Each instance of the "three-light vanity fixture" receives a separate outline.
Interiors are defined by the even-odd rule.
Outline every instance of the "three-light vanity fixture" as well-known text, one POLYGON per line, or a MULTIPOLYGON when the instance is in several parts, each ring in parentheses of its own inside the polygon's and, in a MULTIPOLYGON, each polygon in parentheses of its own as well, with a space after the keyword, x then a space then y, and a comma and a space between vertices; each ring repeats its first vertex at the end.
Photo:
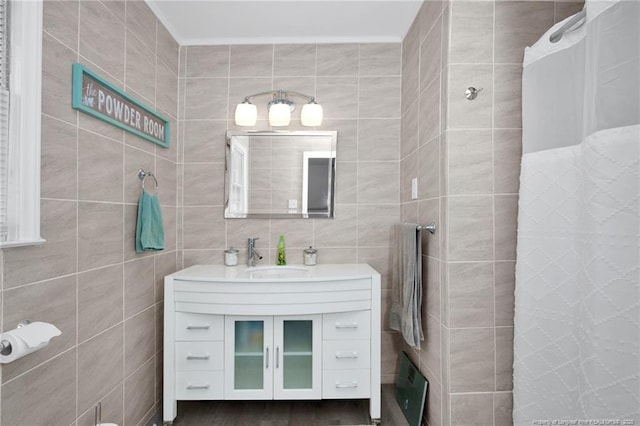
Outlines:
POLYGON ((301 114, 301 124, 304 126, 318 126, 322 123, 323 115, 323 110, 321 105, 317 104, 314 97, 293 91, 276 90, 274 91, 267 91, 251 95, 245 97, 243 102, 236 106, 235 115, 235 123, 239 126, 254 126, 257 121, 257 107, 249 101, 250 99, 259 96, 270 95, 271 99, 267 104, 269 112, 269 122, 271 126, 285 126, 289 125, 291 118, 291 113, 295 108, 295 104, 289 97, 294 96, 306 99, 308 102, 302 107, 301 114))

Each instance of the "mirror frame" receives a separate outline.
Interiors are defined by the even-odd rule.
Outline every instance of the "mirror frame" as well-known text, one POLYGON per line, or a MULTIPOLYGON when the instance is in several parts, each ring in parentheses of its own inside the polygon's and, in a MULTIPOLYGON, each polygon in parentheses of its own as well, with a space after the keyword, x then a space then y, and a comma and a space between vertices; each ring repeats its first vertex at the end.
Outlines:
POLYGON ((229 130, 226 132, 225 151, 225 186, 224 184, 225 196, 223 210, 223 215, 224 219, 298 219, 302 218, 317 219, 333 219, 335 212, 336 166, 337 136, 337 131, 303 130, 292 131, 284 130, 229 130), (329 213, 324 214, 294 213, 247 213, 241 216, 229 216, 230 169, 229 165, 230 157, 231 140, 233 136, 289 136, 293 137, 300 136, 327 136, 331 138, 332 151, 334 160, 332 164, 332 172, 333 176, 332 183, 330 190, 332 202, 329 213))

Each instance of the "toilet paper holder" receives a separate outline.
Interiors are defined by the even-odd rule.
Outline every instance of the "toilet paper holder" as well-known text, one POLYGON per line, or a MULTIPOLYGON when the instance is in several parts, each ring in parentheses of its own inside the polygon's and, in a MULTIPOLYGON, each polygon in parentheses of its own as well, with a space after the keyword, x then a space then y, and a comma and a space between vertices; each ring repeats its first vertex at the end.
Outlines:
MULTIPOLYGON (((11 354, 12 350, 12 347, 10 342, 6 340, 2 340, 1 342, 0 340, 0 354, 3 355, 7 355, 11 354)), ((20 328, 31 323, 33 321, 27 320, 23 320, 18 323, 16 328, 20 328)))
POLYGON ((15 329, 3 331, 0 335, 0 364, 4 364, 9 363, 42 349, 48 345, 51 339, 62 334, 61 330, 51 323, 39 321, 21 321, 15 329))

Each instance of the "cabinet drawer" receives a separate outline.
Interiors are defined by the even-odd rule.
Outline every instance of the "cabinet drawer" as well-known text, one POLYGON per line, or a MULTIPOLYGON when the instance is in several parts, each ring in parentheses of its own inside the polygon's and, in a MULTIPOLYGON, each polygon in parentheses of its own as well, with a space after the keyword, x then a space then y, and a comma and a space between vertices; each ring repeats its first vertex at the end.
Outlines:
POLYGON ((323 342, 323 369, 333 370, 344 369, 368 369, 370 366, 370 340, 328 340, 323 342))
POLYGON ((196 314, 192 313, 176 312, 176 317, 175 332, 177 341, 210 341, 223 340, 224 334, 224 318, 220 315, 196 314))
POLYGON ((355 312, 349 312, 329 314, 323 315, 323 339, 370 339, 370 319, 371 311, 357 311, 355 312))
POLYGON ((176 373, 176 400, 198 400, 223 399, 223 371, 194 371, 192 372, 182 372, 176 373))
POLYGON ((223 341, 215 342, 177 342, 175 348, 175 354, 176 370, 179 371, 218 370, 223 370, 224 364, 223 360, 224 356, 223 341))
POLYGON ((370 369, 362 369, 360 370, 325 370, 323 373, 323 388, 322 397, 326 399, 357 398, 366 398, 370 397, 370 369))

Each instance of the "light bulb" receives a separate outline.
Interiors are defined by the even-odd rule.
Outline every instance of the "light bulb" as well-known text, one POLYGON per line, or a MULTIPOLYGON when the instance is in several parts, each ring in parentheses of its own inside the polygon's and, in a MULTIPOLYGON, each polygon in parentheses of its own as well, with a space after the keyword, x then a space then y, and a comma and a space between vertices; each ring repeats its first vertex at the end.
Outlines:
POLYGON ((254 126, 257 121, 257 110, 256 106, 247 101, 238 104, 235 111, 235 123, 239 126, 254 126))
POLYGON ((317 126, 321 125, 323 118, 323 111, 322 106, 314 102, 312 102, 304 105, 301 112, 301 124, 305 126, 317 126))
POLYGON ((285 126, 289 125, 291 117, 291 109, 289 105, 285 103, 273 103, 269 108, 269 121, 271 126, 285 126))

